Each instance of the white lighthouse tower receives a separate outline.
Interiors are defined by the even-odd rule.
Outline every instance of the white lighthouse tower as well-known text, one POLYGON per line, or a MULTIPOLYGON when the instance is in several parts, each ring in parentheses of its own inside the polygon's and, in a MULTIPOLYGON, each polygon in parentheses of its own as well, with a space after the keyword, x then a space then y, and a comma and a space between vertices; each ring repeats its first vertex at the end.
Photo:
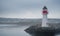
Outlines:
POLYGON ((47 7, 45 5, 43 8, 43 13, 42 11, 43 16, 42 23, 42 27, 48 27, 47 22, 48 21, 47 18, 48 10, 47 12, 47 7))

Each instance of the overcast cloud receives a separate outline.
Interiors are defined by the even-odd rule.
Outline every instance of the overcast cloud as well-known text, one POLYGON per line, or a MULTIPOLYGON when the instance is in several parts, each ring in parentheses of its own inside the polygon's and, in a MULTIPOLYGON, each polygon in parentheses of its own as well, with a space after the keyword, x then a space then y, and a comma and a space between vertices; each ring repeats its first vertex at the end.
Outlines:
POLYGON ((60 0, 0 0, 0 17, 13 18, 42 18, 42 9, 44 6, 45 4, 47 7, 49 12, 48 17, 49 18, 60 18, 59 15, 60 17, 60 0))

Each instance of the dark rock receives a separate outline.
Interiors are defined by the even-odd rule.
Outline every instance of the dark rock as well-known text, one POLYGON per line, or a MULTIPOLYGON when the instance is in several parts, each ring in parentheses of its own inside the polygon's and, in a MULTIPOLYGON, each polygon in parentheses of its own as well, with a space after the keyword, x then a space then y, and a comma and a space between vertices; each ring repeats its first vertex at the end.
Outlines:
POLYGON ((52 26, 46 27, 41 27, 41 25, 36 25, 32 26, 28 27, 30 28, 25 29, 26 32, 33 36, 53 36, 57 33, 60 32, 60 29, 52 26))

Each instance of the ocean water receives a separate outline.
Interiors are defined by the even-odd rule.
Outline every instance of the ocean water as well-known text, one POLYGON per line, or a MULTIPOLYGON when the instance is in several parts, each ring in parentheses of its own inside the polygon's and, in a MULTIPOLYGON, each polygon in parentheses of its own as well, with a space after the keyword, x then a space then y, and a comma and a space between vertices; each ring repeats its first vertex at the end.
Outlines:
MULTIPOLYGON (((0 36, 32 36, 30 35, 24 31, 25 29, 29 27, 30 26, 24 25, 26 26, 21 26, 13 24, 0 24, 0 36)), ((55 36, 60 36, 60 34, 56 34, 55 36)))
MULTIPOLYGON (((30 35, 24 31, 24 30, 30 26, 30 25, 39 24, 41 23, 42 19, 18 19, 12 18, 14 19, 10 18, 0 18, 0 36, 32 36, 30 35), (6 23, 6 24, 5 25, 5 23, 6 23), (14 23, 15 23, 15 24, 14 25, 14 23), (23 26, 22 27, 22 25, 23 25, 23 26)), ((60 24, 60 19, 48 19, 49 24, 50 23, 53 23, 60 24)), ((60 32, 59 34, 54 35, 56 36, 60 36, 60 32)))
POLYGON ((1 25, 0 23, 0 36, 31 36, 29 34, 24 31, 28 26, 24 26, 12 25, 6 25, 8 24, 1 25))

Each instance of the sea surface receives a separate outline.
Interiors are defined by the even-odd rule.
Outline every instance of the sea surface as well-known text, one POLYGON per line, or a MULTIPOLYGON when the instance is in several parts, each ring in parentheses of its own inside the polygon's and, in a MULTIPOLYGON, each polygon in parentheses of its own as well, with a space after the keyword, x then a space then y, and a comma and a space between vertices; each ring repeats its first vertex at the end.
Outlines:
MULTIPOLYGON (((30 26, 24 25, 26 26, 21 26, 14 24, 0 24, 0 36, 32 36, 30 35, 24 31, 25 29, 29 27, 30 26)), ((55 36, 60 36, 60 34, 56 34, 55 36)))
POLYGON ((0 24, 0 36, 31 36, 29 34, 24 31, 28 26, 22 26, 14 25, 10 24, 12 25, 8 24, 0 24))
MULTIPOLYGON (((0 18, 0 36, 32 36, 30 35, 24 31, 24 30, 30 26, 31 25, 37 24, 41 24, 42 20, 43 19, 23 19, 11 18, 0 18)), ((50 23, 53 23, 60 24, 60 19, 48 19, 49 24, 50 23)), ((54 35, 56 36, 60 36, 60 32, 59 34, 54 35)))

